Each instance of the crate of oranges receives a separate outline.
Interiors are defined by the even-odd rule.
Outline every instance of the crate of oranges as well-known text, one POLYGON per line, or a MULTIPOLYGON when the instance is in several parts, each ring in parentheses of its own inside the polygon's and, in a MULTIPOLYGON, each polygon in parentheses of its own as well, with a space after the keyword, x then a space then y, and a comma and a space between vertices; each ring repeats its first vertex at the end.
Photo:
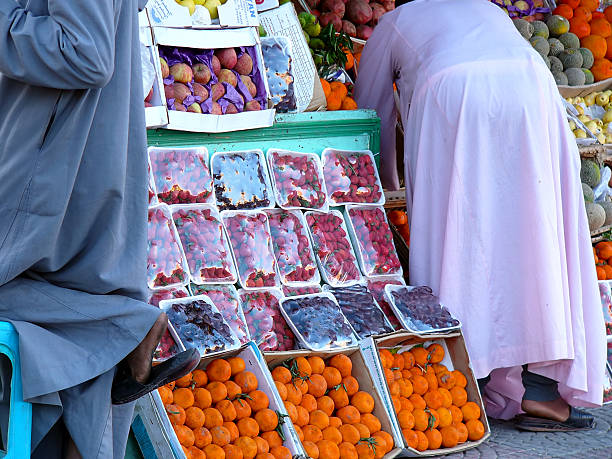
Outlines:
POLYGON ((365 363, 361 350, 355 348, 340 351, 320 352, 299 351, 266 356, 275 384, 304 449, 311 459, 367 459, 382 458, 389 459, 401 453, 401 438, 393 435, 392 421, 365 363))
POLYGON ((394 426, 403 439, 406 454, 413 456, 430 456, 448 454, 472 448, 485 441, 490 432, 479 390, 469 363, 469 358, 461 332, 445 335, 422 337, 400 332, 378 340, 370 339, 362 343, 362 349, 373 372, 378 372, 381 376, 378 381, 388 409, 393 415, 394 426))
POLYGON ((289 459, 305 456, 296 433, 288 419, 288 415, 261 354, 252 342, 240 349, 223 354, 223 358, 204 358, 198 368, 188 375, 155 391, 153 395, 162 423, 177 458, 182 459, 289 459))

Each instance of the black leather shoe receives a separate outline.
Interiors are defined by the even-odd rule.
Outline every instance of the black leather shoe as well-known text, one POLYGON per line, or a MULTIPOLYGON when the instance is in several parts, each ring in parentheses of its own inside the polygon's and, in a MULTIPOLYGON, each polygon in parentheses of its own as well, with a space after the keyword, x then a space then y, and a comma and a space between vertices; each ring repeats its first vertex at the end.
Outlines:
POLYGON ((595 424, 594 417, 586 412, 570 406, 570 414, 567 420, 563 421, 559 421, 523 415, 515 417, 515 426, 520 430, 536 432, 568 432, 573 431, 588 430, 593 428, 595 424))
POLYGON ((160 387, 178 379, 186 375, 195 369, 200 362, 200 355, 198 349, 188 349, 153 367, 147 383, 142 384, 134 380, 131 376, 130 372, 124 369, 118 369, 113 382, 111 394, 112 403, 116 405, 128 403, 133 401, 160 387))

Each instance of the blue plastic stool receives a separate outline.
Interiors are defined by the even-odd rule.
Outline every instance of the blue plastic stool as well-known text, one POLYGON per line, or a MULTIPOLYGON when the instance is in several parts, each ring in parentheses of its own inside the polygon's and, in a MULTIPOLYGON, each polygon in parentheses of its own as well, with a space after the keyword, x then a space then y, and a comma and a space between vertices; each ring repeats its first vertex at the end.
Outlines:
POLYGON ((8 444, 6 453, 0 451, 0 458, 23 459, 30 457, 31 449, 32 411, 32 407, 30 403, 23 401, 23 397, 20 360, 19 351, 19 340, 18 335, 12 324, 5 322, 0 322, 0 354, 6 355, 11 361, 12 369, 9 422, 8 429, 8 444))

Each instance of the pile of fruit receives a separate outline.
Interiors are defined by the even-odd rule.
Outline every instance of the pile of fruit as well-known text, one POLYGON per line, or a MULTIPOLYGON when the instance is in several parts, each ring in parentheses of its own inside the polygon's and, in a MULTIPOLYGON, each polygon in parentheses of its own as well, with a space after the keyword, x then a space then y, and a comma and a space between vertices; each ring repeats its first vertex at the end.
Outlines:
POLYGON ((368 459, 381 458, 395 447, 393 437, 382 429, 381 422, 377 416, 373 414, 375 403, 374 399, 368 392, 361 390, 358 380, 353 376, 353 363, 350 357, 343 354, 338 354, 325 361, 320 357, 314 356, 307 358, 301 357, 283 363, 272 370, 272 377, 308 456, 313 459, 368 458, 368 459))
POLYGON ((544 0, 490 0, 494 3, 499 6, 512 18, 521 18, 530 21, 543 19, 545 14, 550 12, 550 9, 544 7, 544 0))
POLYGON ((395 209, 388 213, 388 217, 390 221, 397 229, 400 235, 405 242, 408 247, 410 246, 410 231, 409 227, 407 213, 403 210, 399 210, 395 209))
POLYGON ((391 11, 395 8, 395 1, 391 0, 373 1, 369 2, 366 0, 306 0, 307 3, 313 15, 317 16, 323 26, 332 25, 336 32, 342 31, 353 37, 366 40, 370 37, 379 20, 386 12, 391 11))
MULTIPOLYGON (((567 98, 567 102, 572 103, 578 112, 578 118, 585 126, 598 140, 602 144, 608 144, 612 143, 612 112, 612 89, 599 92, 594 92, 583 97, 567 98)), ((571 120, 569 120, 570 128, 573 132, 576 138, 587 138, 587 132, 571 120)))
POLYGON ((158 389, 160 395, 173 428, 187 458, 196 459, 252 458, 269 459, 292 459, 291 451, 285 446, 281 429, 282 420, 277 412, 271 409, 268 395, 259 387, 260 383, 254 373, 246 370, 245 361, 238 356, 227 359, 216 359, 209 363, 205 370, 196 370, 182 378, 158 389))
POLYGON ((598 280, 612 280, 612 241, 603 241, 596 244, 593 248, 594 261, 595 261, 598 280))
POLYGON ((211 19, 218 19, 218 7, 223 4, 225 4, 227 0, 175 0, 178 4, 184 7, 188 8, 189 14, 192 15, 197 11, 198 6, 200 6, 207 9, 210 15, 211 19))
POLYGON ((479 440, 485 435, 485 427, 480 420, 481 412, 479 405, 469 400, 466 390, 467 380, 464 374, 457 370, 450 371, 442 362, 445 355, 444 348, 439 344, 435 343, 425 347, 418 345, 405 352, 397 352, 397 350, 380 349, 380 357, 396 414, 405 440, 409 447, 422 451, 453 447, 468 440, 475 441, 479 440))
POLYGON ((346 110, 353 110, 357 109, 357 104, 352 95, 352 85, 339 82, 340 81, 333 81, 329 82, 321 77, 321 82, 326 99, 327 107, 327 111, 346 110))
POLYGON ((593 188, 600 184, 601 176, 600 167, 594 161, 584 158, 581 162, 581 168, 580 173, 586 210, 589 224, 589 229, 593 231, 612 224, 612 204, 608 196, 604 201, 594 202, 594 195, 593 188))

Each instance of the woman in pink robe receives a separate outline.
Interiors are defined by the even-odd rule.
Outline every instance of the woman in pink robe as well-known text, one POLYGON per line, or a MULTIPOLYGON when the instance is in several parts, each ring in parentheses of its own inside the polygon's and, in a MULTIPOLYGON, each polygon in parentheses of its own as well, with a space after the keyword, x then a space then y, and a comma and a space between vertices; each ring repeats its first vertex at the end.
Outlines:
POLYGON ((405 173, 407 208, 411 227, 410 284, 429 285, 462 323, 476 378, 492 377, 486 389, 489 416, 509 418, 520 412, 524 389, 521 380, 521 365, 529 364, 529 372, 557 381, 561 399, 523 404, 522 409, 534 416, 562 421, 574 412, 567 406, 600 406, 605 370, 605 332, 579 175, 580 159, 554 79, 538 54, 521 36, 505 13, 487 0, 417 0, 384 15, 363 51, 355 93, 360 108, 375 108, 381 119, 381 155, 383 184, 389 189, 398 189, 395 149, 396 110, 391 88, 395 81, 400 97, 400 113, 405 133, 405 173))

